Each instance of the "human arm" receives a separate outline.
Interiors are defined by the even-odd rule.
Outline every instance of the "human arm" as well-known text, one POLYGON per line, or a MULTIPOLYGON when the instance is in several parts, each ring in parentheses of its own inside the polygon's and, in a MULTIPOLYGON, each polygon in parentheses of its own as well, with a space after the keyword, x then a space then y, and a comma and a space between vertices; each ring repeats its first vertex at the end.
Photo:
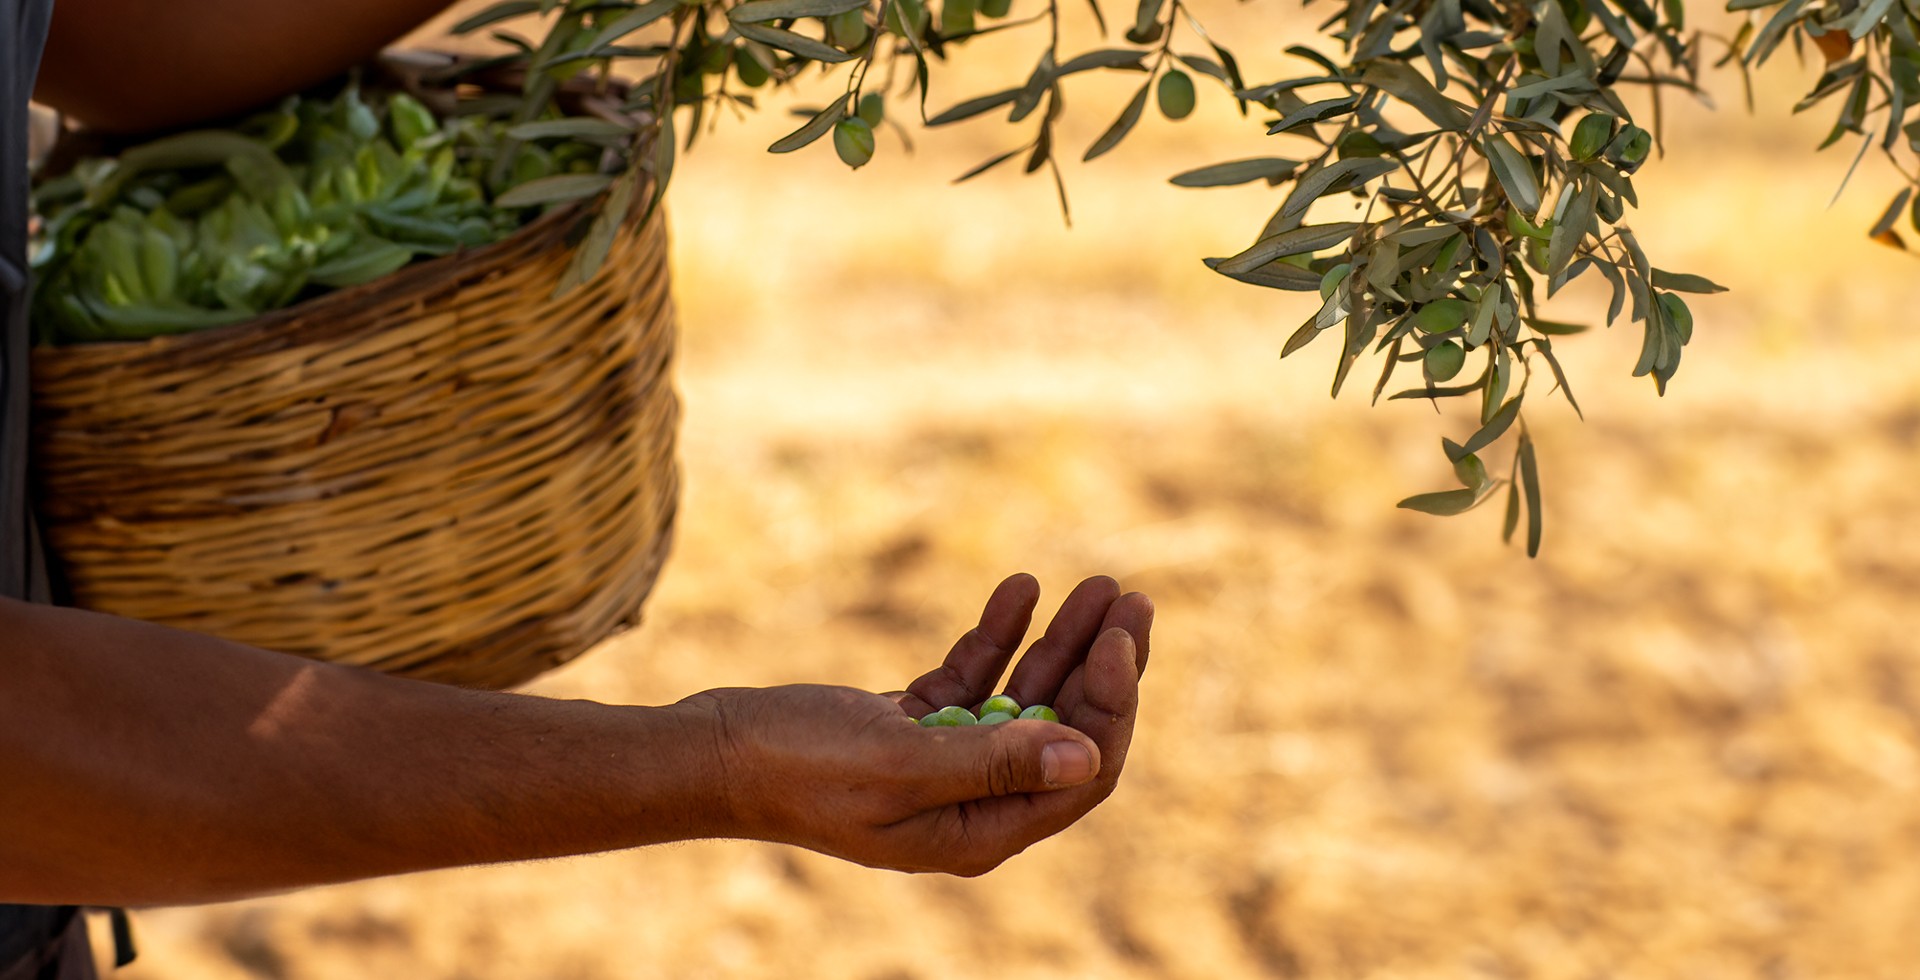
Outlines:
MULTIPOLYGON (((875 866, 977 873, 1063 826, 1109 793, 1125 746, 1112 724, 1084 735, 1032 722, 999 726, 956 739, 916 726, 893 700, 837 687, 708 692, 665 707, 634 707, 460 690, 301 660, 193 634, 86 612, 0 600, 0 902, 133 905, 214 901, 274 890, 448 866, 558 856, 708 836, 783 840, 875 866), (1061 803, 1015 803, 983 824, 981 796, 1047 789, 1039 760, 1045 745, 1063 736, 1106 756, 1106 765, 1079 789, 1003 801, 1061 797, 1061 803), (848 812, 849 784, 861 786, 860 808, 848 812)), ((997 590, 981 624, 950 656, 976 683, 1024 631, 1032 580, 1020 575, 997 590)), ((1093 630, 1077 626, 1030 653, 1053 665, 1117 665, 1117 638, 1088 662, 1093 630)), ((1111 580, 1096 580, 1094 600, 1069 600, 1078 624, 1112 616, 1111 580)), ((1106 697, 1131 698, 1133 671, 1106 697)))
POLYGON ((448 5, 448 0, 303 0, 299 2, 260 2, 256 0, 57 0, 36 90, 36 98, 93 127, 114 131, 146 131, 182 125, 236 112, 318 83, 364 61, 448 5))

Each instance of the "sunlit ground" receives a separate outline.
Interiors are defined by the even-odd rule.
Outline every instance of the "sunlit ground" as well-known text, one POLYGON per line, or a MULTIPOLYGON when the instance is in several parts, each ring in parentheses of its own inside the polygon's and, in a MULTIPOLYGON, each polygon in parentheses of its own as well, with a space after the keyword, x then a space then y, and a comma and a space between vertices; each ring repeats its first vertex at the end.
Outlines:
MULTIPOLYGON (((1826 122, 1785 113, 1807 74, 1783 63, 1752 117, 1726 92, 1719 114, 1670 105, 1671 155, 1645 171, 1636 229, 1659 265, 1710 275, 1736 291, 1695 304, 1701 326, 1667 398, 1631 377, 1637 326, 1560 343, 1586 422, 1555 399, 1529 399, 1549 513, 1541 559, 1500 545, 1497 506, 1449 521, 1393 509, 1402 495, 1451 485, 1437 440, 1471 432, 1472 420, 1410 401, 1367 407, 1371 376, 1330 402, 1330 342, 1276 359, 1308 300, 1225 281, 1197 261, 1244 248, 1279 199, 1272 189, 1176 190, 1169 173, 1278 149, 1216 95, 1180 125, 1150 118, 1108 159, 1069 167, 1075 227, 1063 229, 1048 183, 1009 171, 953 188, 950 177, 1027 137, 996 121, 915 138, 915 156, 886 134, 872 166, 849 174, 823 144, 781 159, 760 151, 797 121, 775 112, 727 126, 682 161, 673 197, 686 487, 678 547, 641 627, 536 686, 548 695, 661 703, 709 686, 824 681, 891 690, 935 661, 1002 574, 1034 571, 1055 603, 1078 577, 1107 572, 1156 599, 1160 617, 1137 743, 1120 793, 1080 825, 978 881, 896 876, 768 845, 703 843, 534 865, 421 875, 221 907, 140 914, 144 956, 130 978, 219 978, 1010 977, 1892 977, 1910 973, 1920 901, 1920 519, 1920 343, 1911 332, 1920 265, 1863 239, 1896 183, 1874 160, 1829 210, 1851 149, 1812 154, 1826 122)), ((1076 87, 1070 159, 1120 111, 1126 86, 1076 87)), ((1250 76, 1277 76, 1280 15, 1238 8, 1250 76)), ((1003 78, 1024 74, 1030 39, 984 55, 1003 78)), ((988 89, 991 72, 937 91, 938 106, 988 89)))

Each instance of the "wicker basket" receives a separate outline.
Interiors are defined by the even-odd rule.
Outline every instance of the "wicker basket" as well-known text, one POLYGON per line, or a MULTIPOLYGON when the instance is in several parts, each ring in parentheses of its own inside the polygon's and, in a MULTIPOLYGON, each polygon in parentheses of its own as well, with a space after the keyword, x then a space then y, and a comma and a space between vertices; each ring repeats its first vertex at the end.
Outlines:
POLYGON ((57 563, 80 606, 226 637, 275 650, 449 683, 500 688, 522 683, 634 623, 668 550, 677 495, 674 447, 678 405, 669 378, 674 332, 663 216, 641 223, 630 214, 599 274, 560 298, 552 295, 586 221, 580 209, 545 216, 502 243, 413 266, 394 276, 225 329, 138 342, 36 349, 33 362, 36 503, 57 563))

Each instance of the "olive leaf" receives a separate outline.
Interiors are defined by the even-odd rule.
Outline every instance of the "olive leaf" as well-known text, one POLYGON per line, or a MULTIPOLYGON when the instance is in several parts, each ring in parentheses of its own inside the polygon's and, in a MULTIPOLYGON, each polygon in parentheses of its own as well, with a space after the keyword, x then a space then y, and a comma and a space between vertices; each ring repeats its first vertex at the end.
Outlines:
POLYGON ((1491 494, 1494 485, 1487 483, 1476 488, 1472 488, 1419 494, 1402 500, 1397 504, 1397 508, 1413 510, 1438 516, 1453 516, 1463 513, 1477 506, 1491 494))
POLYGON ((642 29, 671 13, 680 6, 679 0, 652 0, 616 18, 595 32, 588 46, 589 50, 605 51, 616 41, 642 29))
POLYGON ((1137 123, 1141 116, 1152 86, 1151 82, 1141 87, 1116 120, 1086 151, 1082 161, 1090 161, 1104 154, 1119 144, 1137 123))
POLYGON ((868 0, 749 0, 727 10, 726 15, 733 24, 754 24, 807 17, 827 17, 847 11, 863 9, 868 5, 868 0))
MULTIPOLYGON (((1360 225, 1354 221, 1296 228, 1263 239, 1241 253, 1220 261, 1219 271, 1231 275, 1259 267, 1280 258, 1317 251, 1349 240, 1360 225)), ((1315 275, 1315 288, 1318 288, 1319 277, 1315 275)))
POLYGON ((836 63, 852 60, 854 56, 815 39, 787 30, 749 22, 734 22, 733 29, 742 36, 811 60, 827 63, 836 63))
POLYGON ((542 5, 536 0, 509 0, 491 5, 456 23, 450 30, 455 34, 466 34, 505 20, 542 11, 542 5))
POLYGON ((631 138, 636 129, 632 126, 625 126, 599 118, 573 117, 569 118, 522 123, 508 129, 507 134, 514 139, 529 141, 544 139, 574 139, 600 141, 623 142, 631 138))
POLYGON ((1541 190, 1531 164, 1503 135, 1491 134, 1484 139, 1484 151, 1496 179, 1516 208, 1526 215, 1537 214, 1541 205, 1541 190))
POLYGON ((1301 161, 1276 157, 1261 157, 1218 164, 1185 172, 1170 178, 1170 183, 1177 186, 1197 188, 1236 185, 1264 179, 1271 183, 1277 183, 1293 175, 1302 165, 1301 161))
POLYGON ((850 96, 843 96, 819 111, 806 123, 796 130, 769 146, 769 152, 776 153, 792 152, 817 140, 832 130, 835 124, 845 117, 850 96))
POLYGON ((1021 95, 1023 89, 1011 89, 967 100, 930 118, 926 124, 930 126, 944 125, 974 117, 1012 102, 1021 95))
POLYGON ((1400 169, 1398 161, 1375 158, 1352 158, 1336 162, 1299 180, 1293 193, 1289 195, 1280 212, 1283 216, 1300 215, 1318 198, 1337 189, 1343 182, 1360 183, 1400 169))
POLYGON ((559 174, 540 178, 518 185, 496 198, 495 205, 504 208, 516 208, 567 202, 594 196, 613 184, 614 177, 598 174, 559 174))
POLYGON ((1652 272, 1651 283, 1656 288, 1682 292, 1707 294, 1725 292, 1728 288, 1696 275, 1673 273, 1656 268, 1652 272))

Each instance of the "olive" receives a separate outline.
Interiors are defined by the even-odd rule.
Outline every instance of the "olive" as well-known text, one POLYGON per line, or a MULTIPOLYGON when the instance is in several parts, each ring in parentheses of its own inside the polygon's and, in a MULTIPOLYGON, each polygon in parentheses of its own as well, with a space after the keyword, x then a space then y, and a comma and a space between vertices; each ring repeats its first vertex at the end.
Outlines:
POLYGON ((857 116, 841 120, 834 128, 834 145, 841 159, 852 168, 857 169, 870 161, 876 148, 872 127, 864 120, 857 116))
POLYGON ((1464 365, 1466 355, 1464 349, 1450 340, 1437 345, 1426 352, 1424 359, 1424 366, 1431 380, 1438 382, 1449 381, 1459 374, 1464 365))
POLYGON ((1434 301, 1425 305, 1415 314, 1414 325, 1420 329, 1431 334, 1442 334, 1464 326, 1470 313, 1467 302, 1450 297, 1434 301))
POLYGON ((924 727, 961 727, 974 725, 979 723, 972 713, 962 706, 947 706, 920 719, 919 724, 924 727))
POLYGON ((1590 161, 1596 158, 1614 138, 1616 119, 1610 113, 1594 112, 1586 116, 1578 125, 1570 141, 1570 149, 1572 156, 1581 161, 1590 161))
POLYGON ((766 83, 770 76, 768 69, 745 46, 735 49, 734 57, 737 76, 742 84, 750 88, 756 88, 766 83))
POLYGON ((1024 720, 1040 720, 1052 722, 1060 722, 1059 714, 1051 707, 1043 704, 1036 704, 1025 709, 1017 717, 1024 720))
POLYGON ((870 30, 866 22, 864 8, 855 8, 825 18, 828 42, 846 51, 852 51, 864 45, 870 36, 870 30))
POLYGON ((941 34, 949 38, 972 33, 975 28, 975 7, 974 0, 945 0, 941 12, 941 34))
POLYGON ((1159 81, 1157 92, 1159 108, 1166 117, 1173 120, 1183 119, 1194 110, 1196 98, 1192 79, 1185 73, 1174 68, 1163 75, 1159 81))
POLYGON ((902 37, 924 38, 930 20, 930 16, 922 0, 892 0, 887 9, 886 26, 888 30, 902 37))
POLYGON ((1017 715, 1021 710, 1021 706, 1012 697, 1002 694, 988 698, 980 707, 978 713, 983 717, 989 713, 1000 712, 1017 715))

